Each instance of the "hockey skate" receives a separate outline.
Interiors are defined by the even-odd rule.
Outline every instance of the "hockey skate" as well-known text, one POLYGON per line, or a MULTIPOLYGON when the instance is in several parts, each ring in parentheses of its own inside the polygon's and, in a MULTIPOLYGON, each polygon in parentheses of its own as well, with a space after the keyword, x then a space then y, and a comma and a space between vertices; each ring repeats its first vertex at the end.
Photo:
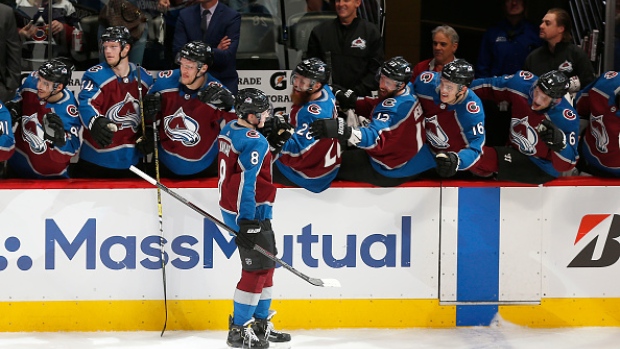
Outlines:
POLYGON ((275 330, 273 323, 270 321, 276 313, 276 311, 270 310, 267 319, 256 319, 252 326, 256 335, 260 338, 264 338, 270 342, 290 342, 291 338, 290 334, 275 330))
POLYGON ((232 316, 229 317, 229 330, 227 340, 227 345, 232 348, 257 349, 269 348, 269 342, 265 339, 256 335, 253 329, 253 320, 248 321, 243 325, 234 325, 233 322, 232 316))

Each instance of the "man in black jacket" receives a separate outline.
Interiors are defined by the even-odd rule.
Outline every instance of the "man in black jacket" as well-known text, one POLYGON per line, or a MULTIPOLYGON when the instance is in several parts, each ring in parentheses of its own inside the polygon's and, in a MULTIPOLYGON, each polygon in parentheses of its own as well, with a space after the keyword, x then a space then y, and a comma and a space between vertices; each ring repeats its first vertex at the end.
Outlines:
POLYGON ((576 92, 587 85, 595 79, 595 73, 592 65, 585 51, 572 43, 571 26, 571 21, 568 12, 563 9, 557 8, 551 8, 546 14, 542 20, 540 27, 540 37, 547 42, 533 51, 528 55, 525 62, 524 69, 529 71, 539 76, 552 70, 559 70, 566 74, 570 79, 570 85, 569 92, 576 92))
POLYGON ((327 63, 332 68, 332 80, 330 85, 338 85, 344 90, 350 89, 358 96, 371 96, 373 91, 378 90, 378 82, 376 75, 380 68, 384 58, 382 38, 376 25, 365 20, 357 17, 357 9, 361 4, 361 0, 335 0, 335 7, 337 14, 337 19, 318 25, 313 29, 309 39, 306 58, 318 58, 327 63))

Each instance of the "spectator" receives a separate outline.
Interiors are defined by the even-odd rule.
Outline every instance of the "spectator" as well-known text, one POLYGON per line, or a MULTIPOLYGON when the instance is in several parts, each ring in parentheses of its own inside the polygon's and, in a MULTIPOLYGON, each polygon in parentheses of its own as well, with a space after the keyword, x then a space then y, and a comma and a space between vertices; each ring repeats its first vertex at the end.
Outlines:
MULTIPOLYGON (((483 37, 478 58, 476 73, 476 77, 487 77, 513 74, 522 68, 528 54, 543 43, 539 35, 539 29, 533 24, 526 20, 526 0, 504 0, 504 7, 505 18, 495 26, 488 29, 483 37)), ((508 131, 510 127, 510 112, 505 102, 499 104, 482 101, 485 112, 486 145, 506 145, 508 138, 508 131)))
POLYGON ((533 184, 542 184, 559 176, 561 172, 569 171, 574 168, 577 160, 577 142, 579 127, 579 119, 575 110, 563 96, 568 92, 569 80, 564 73, 554 70, 541 75, 539 79, 529 71, 520 71, 515 74, 490 78, 476 79, 470 88, 482 99, 496 101, 508 101, 511 105, 512 118, 510 128, 510 143, 506 146, 484 147, 482 159, 472 172, 480 176, 494 176, 498 179, 533 184))
POLYGON ((291 138, 283 144, 280 154, 273 167, 274 175, 274 181, 282 184, 302 187, 317 194, 328 188, 336 176, 341 162, 341 146, 337 139, 323 139, 317 140, 310 136, 309 127, 315 120, 336 118, 337 114, 334 103, 334 96, 331 90, 326 86, 330 73, 328 66, 316 57, 301 61, 296 67, 291 78, 293 89, 291 96, 293 104, 290 116, 290 122, 295 129, 291 138))
MULTIPOLYGON (((318 139, 326 137, 336 137, 343 141, 347 141, 361 149, 346 150, 342 155, 342 162, 336 178, 349 181, 364 182, 383 187, 395 186, 412 179, 418 174, 435 167, 434 157, 425 141, 423 129, 422 109, 409 84, 412 72, 411 65, 401 57, 395 57, 383 63, 379 85, 379 98, 366 97, 356 101, 355 97, 342 99, 341 106, 351 102, 354 110, 362 115, 372 115, 370 123, 361 127, 346 126, 343 118, 315 120, 311 125, 311 135, 318 139)), ((344 95, 336 93, 337 98, 344 95)))
POLYGON ((451 27, 446 25, 442 25, 435 28, 432 32, 433 57, 420 62, 414 66, 412 78, 413 83, 422 72, 427 71, 442 72, 444 65, 455 60, 455 53, 458 47, 459 37, 456 31, 451 27))
POLYGON ((52 0, 52 18, 50 24, 49 13, 49 0, 16 0, 16 7, 19 13, 23 15, 23 22, 18 24, 20 37, 24 43, 22 56, 30 60, 24 60, 23 70, 32 70, 33 66, 28 64, 42 58, 46 48, 47 34, 47 26, 50 25, 53 38, 55 44, 52 56, 45 58, 60 57, 70 57, 70 52, 72 36, 73 31, 79 20, 77 17, 75 9, 72 3, 67 0, 52 0), (37 47, 41 48, 41 53, 37 52, 37 47))
POLYGON ((238 74, 236 70, 236 55, 239 42, 241 19, 240 14, 217 0, 206 0, 181 10, 176 25, 173 44, 173 54, 178 53, 183 45, 191 41, 203 41, 213 49, 214 59, 213 67, 209 67, 210 74, 225 85, 235 95, 238 88, 238 74))
POLYGON ((15 94, 15 90, 19 87, 20 83, 21 63, 21 47, 14 14, 12 9, 4 4, 0 4, 0 21, 2 24, 0 27, 0 102, 6 102, 12 99, 15 94))
POLYGON ((551 8, 545 15, 540 26, 540 37, 547 42, 529 54, 526 59, 525 64, 523 69, 539 76, 552 70, 558 70, 567 75, 570 79, 570 85, 569 92, 576 92, 580 90, 581 86, 586 86, 595 79, 595 75, 593 67, 585 52, 576 45, 571 42, 572 38, 571 31, 571 20, 569 15, 565 10, 558 8, 551 8))
MULTIPOLYGON (((136 64, 143 64, 148 35, 147 12, 151 17, 157 14, 160 5, 158 0, 109 0, 106 5, 102 10, 99 18, 100 22, 98 30, 99 37, 105 32, 106 28, 113 26, 125 26, 130 30, 132 50, 129 54, 129 62, 136 64)), ((102 52, 99 57, 101 63, 105 63, 105 58, 102 52)))
POLYGON ((539 36, 539 29, 533 24, 526 19, 526 0, 504 0, 504 10, 505 18, 495 26, 488 29, 485 33, 482 40, 476 68, 476 77, 488 77, 512 74, 523 68, 527 55, 542 44, 543 42, 539 36))
POLYGON ((474 167, 480 158, 485 140, 484 113, 480 99, 468 87, 474 78, 474 70, 471 64, 460 58, 444 65, 442 72, 424 72, 414 81, 413 88, 422 106, 427 141, 436 157, 437 167, 437 173, 442 177, 452 177, 459 171, 464 171, 474 167))
POLYGON ((146 138, 139 138, 142 134, 142 121, 139 104, 139 92, 145 95, 153 82, 153 78, 148 71, 129 62, 128 58, 131 47, 130 33, 127 28, 120 26, 107 28, 100 40, 101 49, 105 56, 106 63, 93 66, 83 74, 81 90, 78 95, 79 112, 83 125, 89 130, 83 134, 84 140, 75 169, 74 177, 99 178, 116 178, 135 177, 129 169, 130 165, 137 165, 141 157, 153 147, 146 138))
POLYGON ((376 75, 383 61, 383 43, 377 26, 363 19, 357 17, 357 10, 362 0, 335 0, 335 6, 337 18, 332 21, 326 22, 314 27, 309 39, 306 57, 318 58, 327 63, 333 73, 331 83, 341 86, 346 90, 351 89, 359 96, 371 96, 373 91, 377 91, 378 85, 376 75))
POLYGON ((11 110, 15 111, 16 129, 15 154, 8 160, 8 172, 10 177, 35 179, 52 178, 68 178, 68 168, 72 157, 77 154, 81 144, 82 125, 78 115, 77 103, 73 93, 66 88, 70 81, 73 67, 59 60, 51 60, 41 65, 37 71, 30 74, 19 89, 16 98, 7 104, 11 110))
POLYGON ((218 177, 217 158, 218 149, 216 142, 220 129, 220 123, 235 120, 237 115, 228 112, 233 106, 234 98, 230 92, 222 88, 220 83, 207 72, 213 61, 213 55, 210 47, 199 40, 185 44, 179 53, 176 61, 180 68, 172 71, 161 71, 144 102, 145 115, 150 116, 155 113, 157 118, 159 141, 159 157, 162 177, 218 177), (220 100, 222 111, 215 106, 215 100, 220 100))
POLYGON ((277 188, 273 185, 271 173, 271 155, 268 142, 256 129, 263 126, 270 107, 267 96, 260 90, 248 88, 240 90, 234 104, 239 119, 226 124, 218 138, 219 148, 218 163, 220 167, 219 189, 220 193, 219 203, 224 222, 237 233, 235 240, 238 247, 242 266, 241 278, 235 290, 233 315, 229 318, 228 346, 239 348, 269 348, 269 342, 289 342, 291 338, 290 334, 275 330, 271 320, 276 311, 270 311, 275 262, 253 249, 256 244, 273 255, 277 254, 276 244, 271 224, 272 210, 277 188))
POLYGON ((620 84, 620 75, 615 71, 608 71, 578 93, 575 100, 576 109, 580 116, 589 120, 588 124, 579 143, 579 152, 580 156, 577 166, 579 171, 602 177, 620 177, 620 146, 618 140, 620 136, 620 95, 618 91, 620 84))

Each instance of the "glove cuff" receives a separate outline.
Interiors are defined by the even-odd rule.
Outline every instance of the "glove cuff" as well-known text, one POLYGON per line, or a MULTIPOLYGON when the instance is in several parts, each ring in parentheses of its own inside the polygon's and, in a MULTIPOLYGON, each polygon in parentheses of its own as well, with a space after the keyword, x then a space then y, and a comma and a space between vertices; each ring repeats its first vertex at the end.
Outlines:
POLYGON ((352 128, 351 136, 349 137, 348 141, 351 145, 355 146, 361 142, 362 136, 361 130, 357 128, 352 128))
POLYGON ((92 130, 94 124, 99 117, 102 117, 99 115, 95 116, 93 116, 90 120, 88 125, 88 129, 91 130, 92 130))

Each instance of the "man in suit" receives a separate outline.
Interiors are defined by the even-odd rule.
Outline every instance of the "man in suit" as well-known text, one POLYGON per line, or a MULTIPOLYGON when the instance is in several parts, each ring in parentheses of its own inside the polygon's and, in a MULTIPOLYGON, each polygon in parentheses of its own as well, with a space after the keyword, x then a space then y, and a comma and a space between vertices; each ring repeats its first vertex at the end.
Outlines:
POLYGON ((203 1, 183 9, 179 14, 176 26, 173 43, 173 52, 175 56, 185 44, 191 41, 203 41, 213 49, 214 59, 214 65, 209 67, 209 73, 223 83, 235 96, 238 89, 238 75, 236 69, 236 55, 239 43, 241 20, 240 14, 217 0, 203 0, 203 1))
POLYGON ((20 86, 21 82, 20 76, 21 70, 21 43, 18 34, 17 27, 13 11, 9 6, 0 3, 0 23, 2 23, 0 27, 0 101, 7 102, 13 98, 16 89, 20 86))

